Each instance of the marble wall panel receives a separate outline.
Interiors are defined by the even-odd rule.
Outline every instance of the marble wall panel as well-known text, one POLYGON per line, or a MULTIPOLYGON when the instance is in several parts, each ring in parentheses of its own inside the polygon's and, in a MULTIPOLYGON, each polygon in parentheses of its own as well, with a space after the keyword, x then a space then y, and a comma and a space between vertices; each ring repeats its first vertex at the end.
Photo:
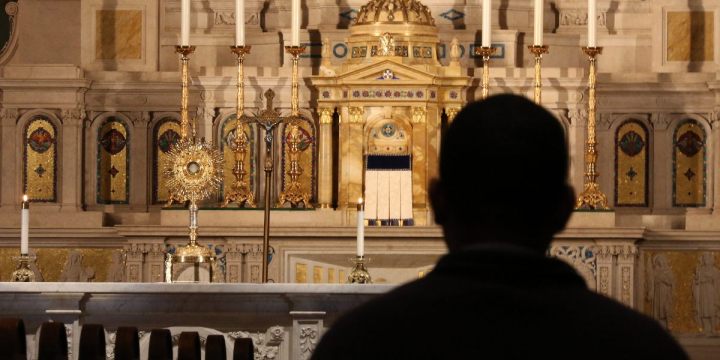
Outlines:
MULTIPOLYGON (((114 255, 119 249, 105 248, 84 248, 80 249, 60 248, 40 248, 31 250, 37 257, 35 263, 30 265, 32 270, 40 273, 43 281, 47 282, 60 281, 63 273, 68 267, 68 259, 72 251, 81 254, 80 266, 85 273, 91 276, 90 281, 97 282, 114 281, 111 274, 115 273, 114 267, 117 267, 117 261, 113 261, 114 255)), ((18 248, 0 248, 0 281, 10 281, 11 275, 18 263, 12 258, 18 255, 18 248)))
POLYGON ((682 12, 667 12, 666 32, 667 36, 667 61, 714 61, 714 13, 702 11, 684 11, 682 12))
POLYGON ((143 13, 139 10, 97 10, 95 16, 96 20, 95 39, 95 57, 99 60, 139 60, 142 56, 142 40, 143 33, 142 29, 143 13))
POLYGON ((720 270, 716 264, 720 264, 720 252, 686 251, 653 251, 644 251, 642 259, 645 270, 644 279, 645 289, 641 308, 648 315, 658 318, 656 307, 667 305, 666 321, 658 319, 662 324, 666 324, 668 329, 675 334, 687 334, 716 333, 720 332, 720 322, 716 322, 714 329, 703 328, 701 314, 713 313, 716 317, 720 316, 717 310, 720 305, 720 298, 717 293, 720 288, 720 270), (714 305, 713 309, 705 309, 706 305, 714 305), (662 282, 666 285, 657 286, 658 282, 662 282), (713 282, 706 281, 714 278, 713 282))

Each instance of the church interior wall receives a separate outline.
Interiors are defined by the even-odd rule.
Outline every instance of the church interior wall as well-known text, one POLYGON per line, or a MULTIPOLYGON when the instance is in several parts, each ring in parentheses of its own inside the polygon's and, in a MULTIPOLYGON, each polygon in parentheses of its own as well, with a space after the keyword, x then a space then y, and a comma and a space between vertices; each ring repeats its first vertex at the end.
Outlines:
MULTIPOLYGON (((82 267, 76 272, 91 281, 161 282, 165 251, 186 241, 187 211, 163 208, 166 199, 157 197, 157 129, 165 119, 179 119, 180 79, 178 57, 174 49, 178 41, 180 1, 101 0, 19 0, 15 49, 0 55, 0 106, 0 281, 8 281, 17 244, 20 194, 24 191, 25 126, 41 114, 55 126, 55 201, 32 202, 31 241, 45 282, 59 280, 72 250, 82 254, 82 267), (127 130, 127 199, 111 204, 98 200, 98 175, 99 130, 108 118, 121 119, 127 130)), ((615 211, 610 214, 575 213, 568 230, 559 235, 549 252, 572 263, 593 288, 653 316, 657 303, 670 309, 674 317, 659 319, 689 347, 719 349, 718 339, 702 336, 720 332, 720 324, 708 331, 706 318, 720 318, 720 314, 697 308, 698 298, 708 296, 697 281, 699 270, 720 287, 720 218, 716 210, 720 200, 720 142, 718 138, 718 66, 720 46, 718 0, 600 1, 598 43, 605 47, 598 61, 598 116, 599 184, 615 211), (631 145, 647 159, 642 170, 619 172, 620 129, 633 120, 646 131, 631 145), (705 134, 686 150, 698 167, 676 169, 680 133, 676 130, 691 119, 705 134), (617 183, 641 177, 646 183, 632 188, 644 192, 644 202, 621 204, 616 195, 617 183), (673 195, 680 175, 693 181, 702 201, 679 203, 673 195), (668 292, 655 293, 662 282, 668 292)), ((347 274, 354 249, 355 204, 362 195, 366 135, 374 120, 390 118, 407 125, 412 138, 413 172, 413 210, 417 227, 367 229, 368 253, 377 257, 373 276, 393 284, 424 275, 445 251, 440 230, 432 223, 426 188, 436 174, 443 115, 451 117, 460 102, 481 99, 481 60, 470 53, 480 41, 480 2, 425 0, 437 24, 439 44, 434 51, 440 64, 448 68, 453 38, 458 38, 460 78, 470 84, 459 95, 440 89, 436 101, 371 102, 342 99, 340 87, 325 101, 310 79, 323 75, 323 63, 338 71, 353 57, 348 41, 352 19, 365 1, 306 1, 301 40, 310 49, 300 60, 300 105, 308 133, 316 142, 302 160, 317 209, 274 211, 272 220, 275 257, 270 266, 271 278, 278 282, 336 283, 347 274)), ((582 190, 587 116, 587 60, 579 48, 586 43, 586 0, 554 0, 546 3, 545 38, 551 52, 543 57, 543 104, 558 116, 567 133, 571 157, 570 182, 578 193, 582 190)), ((190 111, 199 121, 199 134, 217 144, 225 140, 225 124, 236 110, 236 60, 228 47, 233 44, 234 4, 230 0, 193 0, 191 43, 198 46, 190 61, 190 111)), ((289 42, 290 3, 285 1, 246 1, 247 42, 253 47, 245 62, 245 113, 251 115, 265 108, 267 89, 275 91, 274 107, 289 113, 291 62, 282 47, 289 42)), ((533 96, 533 58, 525 49, 532 39, 532 3, 512 0, 493 4, 493 44, 502 50, 490 65, 490 93, 509 92, 533 96)), ((222 253, 223 282, 259 282, 262 212, 248 209, 208 210, 200 211, 200 238, 222 253)), ((264 200, 264 145, 260 131, 252 126, 250 174, 257 202, 264 200)), ((283 141, 276 141, 273 199, 283 190, 283 141)), ((215 208, 224 194, 219 194, 202 206, 215 208)))

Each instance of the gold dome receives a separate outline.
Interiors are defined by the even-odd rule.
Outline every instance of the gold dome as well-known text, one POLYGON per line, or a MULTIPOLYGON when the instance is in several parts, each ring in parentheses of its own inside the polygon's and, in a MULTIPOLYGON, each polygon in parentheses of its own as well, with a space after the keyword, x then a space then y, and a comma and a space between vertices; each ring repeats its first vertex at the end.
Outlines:
POLYGON ((416 0, 370 0, 367 4, 362 6, 355 20, 354 25, 385 24, 410 24, 435 26, 434 20, 428 7, 416 0))

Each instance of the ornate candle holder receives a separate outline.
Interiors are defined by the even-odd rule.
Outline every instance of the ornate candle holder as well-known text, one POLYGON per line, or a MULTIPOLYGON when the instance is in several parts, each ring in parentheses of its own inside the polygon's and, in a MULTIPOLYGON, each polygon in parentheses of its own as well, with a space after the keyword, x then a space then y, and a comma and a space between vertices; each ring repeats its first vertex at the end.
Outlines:
POLYGON ((197 244, 198 226, 198 208, 197 203, 211 195, 220 185, 222 181, 222 155, 214 146, 203 139, 198 140, 196 136, 196 119, 190 119, 188 113, 189 83, 189 75, 188 68, 189 56, 194 50, 194 46, 179 46, 175 48, 181 56, 182 64, 181 121, 181 139, 173 145, 168 153, 169 164, 165 171, 167 178, 167 186, 171 195, 171 201, 189 202, 189 240, 187 245, 178 248, 175 254, 170 257, 168 267, 165 273, 167 282, 172 282, 172 268, 174 263, 192 263, 195 267, 196 280, 198 280, 199 264, 211 262, 210 270, 212 282, 212 270, 215 257, 209 248, 197 244))
POLYGON ((279 195, 278 206, 283 206, 288 202, 292 207, 296 207, 302 203, 306 209, 312 207, 310 203, 310 194, 302 191, 302 185, 299 180, 303 170, 299 163, 300 149, 299 145, 302 140, 302 135, 298 123, 300 118, 299 111, 299 71, 298 67, 299 57, 305 50, 306 46, 286 46, 286 51, 292 55, 291 105, 291 115, 289 121, 289 129, 287 142, 290 161, 287 173, 291 180, 279 195))
POLYGON ((35 282, 35 274, 29 267, 30 256, 26 254, 21 254, 20 256, 14 259, 18 259, 18 265, 16 269, 12 274, 11 279, 12 282, 35 282))
POLYGON ((542 92, 542 84, 541 71, 542 55, 548 53, 549 46, 544 45, 532 45, 528 47, 529 51, 533 54, 535 59, 534 68, 535 73, 534 76, 534 102, 539 105, 541 104, 542 92))
POLYGON ((232 171, 235 178, 234 183, 230 186, 230 190, 226 195, 222 206, 225 207, 232 202, 236 203, 240 207, 247 206, 252 208, 256 207, 254 195, 251 191, 248 183, 243 177, 248 173, 244 168, 244 162, 247 152, 249 142, 244 130, 244 59, 245 55, 250 53, 251 46, 230 46, 231 50, 237 57, 238 66, 237 71, 237 98, 236 119, 235 136, 232 142, 228 144, 234 153, 235 160, 235 164, 232 171))
POLYGON ((476 47, 474 51, 476 56, 481 56, 483 60, 483 71, 481 87, 482 87, 482 98, 484 99, 489 96, 489 69, 490 57, 495 53, 497 49, 492 47, 476 47))
MULTIPOLYGON (((188 112, 189 92, 189 62, 190 56, 195 50, 195 46, 189 46, 178 45, 176 47, 176 51, 181 57, 181 128, 180 139, 187 139, 190 133, 195 137, 195 131, 194 127, 191 129, 190 121, 188 112)), ((165 206, 170 206, 174 203, 184 203, 183 199, 171 190, 168 192, 168 201, 165 206)))
POLYGON ((365 265, 369 261, 369 257, 367 260, 364 256, 357 256, 350 260, 355 264, 352 269, 348 277, 348 282, 355 284, 368 284, 372 283, 371 277, 365 265))
POLYGON ((596 58, 602 51, 602 47, 583 47, 582 50, 588 56, 589 62, 588 87, 588 107, 587 138, 585 152, 585 168, 584 189, 577 199, 576 204, 576 209, 597 210, 604 210, 608 209, 607 198, 605 194, 601 191, 597 182, 598 174, 596 170, 596 165, 598 156, 596 134, 596 58))

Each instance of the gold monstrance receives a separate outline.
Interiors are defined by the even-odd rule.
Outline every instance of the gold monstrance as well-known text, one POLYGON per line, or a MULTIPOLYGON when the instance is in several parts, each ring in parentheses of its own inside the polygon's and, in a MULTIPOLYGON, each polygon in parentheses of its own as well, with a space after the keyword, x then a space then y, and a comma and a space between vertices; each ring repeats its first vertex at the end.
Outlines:
POLYGON ((202 139, 198 140, 196 134, 196 119, 193 118, 191 123, 188 113, 189 78, 188 71, 189 56, 194 50, 194 46, 177 46, 177 52, 181 55, 182 65, 181 126, 181 139, 175 144, 170 149, 165 171, 168 178, 167 183, 168 188, 175 198, 183 202, 189 202, 189 242, 184 246, 178 248, 174 254, 168 254, 166 260, 165 282, 172 282, 173 268, 173 263, 192 263, 195 268, 195 281, 199 281, 199 269, 200 263, 210 263, 209 271, 211 283, 213 278, 213 269, 216 258, 210 249, 197 244, 198 228, 198 202, 208 197, 218 189, 222 180, 222 155, 212 144, 202 139))

